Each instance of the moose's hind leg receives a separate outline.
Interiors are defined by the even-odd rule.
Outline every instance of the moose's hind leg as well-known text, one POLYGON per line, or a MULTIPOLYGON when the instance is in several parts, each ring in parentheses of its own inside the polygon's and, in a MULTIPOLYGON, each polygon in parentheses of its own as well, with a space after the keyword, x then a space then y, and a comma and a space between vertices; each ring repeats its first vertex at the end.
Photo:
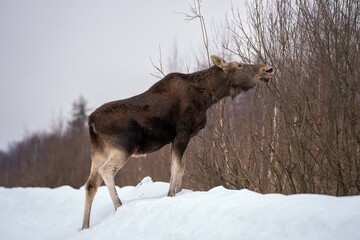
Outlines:
POLYGON ((89 228, 90 219, 90 215, 92 204, 98 188, 101 184, 102 180, 101 175, 97 172, 90 174, 90 176, 85 185, 85 207, 84 211, 83 224, 82 229, 86 229, 89 228))
POLYGON ((106 161, 107 156, 103 154, 99 154, 94 152, 92 154, 92 163, 90 175, 85 185, 85 206, 83 220, 83 224, 82 229, 86 229, 89 228, 90 219, 90 215, 93 201, 96 194, 98 188, 101 184, 102 182, 102 178, 98 171, 101 164, 106 161))
POLYGON ((115 208, 115 210, 122 205, 122 204, 118 196, 116 191, 114 178, 116 174, 125 164, 129 156, 129 155, 126 151, 122 150, 112 150, 108 159, 99 169, 99 173, 100 173, 107 187, 115 208))

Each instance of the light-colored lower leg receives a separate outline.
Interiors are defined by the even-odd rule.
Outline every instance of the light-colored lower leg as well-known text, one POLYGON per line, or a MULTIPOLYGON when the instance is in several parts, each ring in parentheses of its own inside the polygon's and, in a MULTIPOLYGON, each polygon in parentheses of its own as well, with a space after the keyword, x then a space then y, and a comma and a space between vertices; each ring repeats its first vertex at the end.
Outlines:
POLYGON ((168 196, 173 196, 181 190, 182 181, 184 173, 185 167, 185 163, 181 160, 183 159, 175 154, 172 154, 171 172, 170 185, 169 189, 168 196))
POLYGON ((128 154, 124 151, 117 150, 113 150, 110 154, 110 156, 108 160, 99 168, 99 172, 101 175, 107 187, 115 208, 115 210, 122 205, 122 204, 118 196, 116 191, 114 178, 116 174, 125 164, 127 160, 128 156, 128 154))
POLYGON ((90 218, 91 209, 94 198, 98 188, 101 185, 102 179, 99 173, 97 172, 95 173, 91 173, 89 178, 85 185, 85 205, 84 212, 82 229, 86 229, 89 228, 90 218))
POLYGON ((182 183, 185 169, 185 165, 186 164, 182 163, 179 171, 178 174, 176 183, 175 194, 181 191, 182 187, 182 183))
POLYGON ((98 188, 101 184, 102 180, 102 178, 98 171, 100 166, 101 165, 105 162, 107 158, 106 154, 93 151, 92 154, 92 162, 90 175, 85 185, 85 205, 84 212, 82 229, 86 229, 89 228, 91 210, 92 204, 98 188))

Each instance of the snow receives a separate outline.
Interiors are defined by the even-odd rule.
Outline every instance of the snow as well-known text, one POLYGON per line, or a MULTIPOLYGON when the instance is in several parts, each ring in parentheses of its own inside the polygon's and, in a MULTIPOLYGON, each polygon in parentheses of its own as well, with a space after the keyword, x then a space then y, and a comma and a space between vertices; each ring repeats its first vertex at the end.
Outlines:
POLYGON ((204 192, 184 190, 174 197, 166 197, 169 183, 159 182, 152 182, 151 177, 146 177, 136 186, 128 186, 117 189, 123 204, 115 213, 106 187, 100 187, 94 201, 89 229, 81 231, 84 199, 84 187, 79 190, 66 186, 54 189, 42 188, 0 188, 0 239, 8 240, 15 239, 75 239, 79 240, 98 239, 201 239, 249 239, 253 240, 264 239, 268 240, 291 239, 360 239, 360 196, 338 197, 310 194, 302 194, 285 196, 280 194, 261 194, 247 190, 229 190, 220 186, 204 192))

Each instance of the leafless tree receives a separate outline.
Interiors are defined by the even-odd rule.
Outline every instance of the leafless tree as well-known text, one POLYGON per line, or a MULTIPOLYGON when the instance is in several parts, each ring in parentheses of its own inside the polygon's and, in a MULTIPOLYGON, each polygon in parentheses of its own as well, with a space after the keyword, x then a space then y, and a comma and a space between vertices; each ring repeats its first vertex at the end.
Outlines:
MULTIPOLYGON (((239 12, 235 8, 227 24, 232 41, 223 42, 223 47, 231 53, 241 57, 244 61, 267 62, 276 68, 276 78, 268 89, 259 89, 245 104, 251 108, 244 107, 240 118, 235 119, 231 118, 228 122, 230 131, 225 134, 227 140, 225 145, 227 156, 219 156, 209 153, 201 158, 216 162, 224 162, 210 167, 215 176, 199 177, 207 182, 201 186, 210 187, 214 184, 208 178, 222 180, 215 183, 235 188, 245 187, 264 192, 278 192, 287 193, 312 192, 339 195, 356 194, 360 192, 359 184, 360 172, 360 118, 359 97, 360 71, 359 67, 360 60, 359 15, 359 1, 304 1, 300 0, 288 1, 261 1, 257 0, 248 5, 248 24, 244 24, 239 12), (235 127, 240 120, 243 127, 235 127)), ((206 168, 209 163, 201 163, 199 168, 206 168)), ((219 140, 217 146, 222 146, 224 142, 219 140)))

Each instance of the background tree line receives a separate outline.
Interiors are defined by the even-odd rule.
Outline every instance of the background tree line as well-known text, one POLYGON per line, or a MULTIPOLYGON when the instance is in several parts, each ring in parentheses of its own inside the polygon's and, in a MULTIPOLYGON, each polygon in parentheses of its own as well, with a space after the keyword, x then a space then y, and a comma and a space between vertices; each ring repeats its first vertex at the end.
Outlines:
MULTIPOLYGON (((222 53, 225 58, 250 62, 266 62, 275 68, 275 78, 271 83, 242 94, 233 101, 226 100, 210 109, 207 127, 192 139, 185 154, 187 163, 184 187, 204 190, 219 185, 235 189, 246 188, 260 192, 299 193, 320 193, 336 195, 360 194, 360 2, 353 0, 316 0, 312 1, 298 0, 251 1, 247 8, 248 15, 247 24, 243 22, 239 10, 233 8, 232 13, 227 19, 225 30, 217 31, 213 41, 209 40, 200 10, 200 0, 194 2, 192 9, 193 19, 200 19, 207 56, 210 52, 222 53), (213 50, 210 46, 222 46, 213 50)), ((85 100, 81 98, 74 103, 72 118, 65 127, 59 126, 46 133, 36 133, 13 145, 8 152, 0 154, 0 184, 4 186, 39 186, 56 187, 64 184, 79 187, 85 183, 90 167, 90 148, 86 122, 88 112, 85 100)), ((168 181, 170 176, 170 146, 143 159, 131 159, 119 173, 116 180, 120 186, 137 184, 144 176, 152 176, 155 180, 168 181)), ((199 69, 206 65, 207 60, 200 60, 199 69)), ((160 73, 164 69, 156 68, 160 73)))
MULTIPOLYGON (((76 188, 83 186, 90 172, 91 161, 90 152, 91 150, 87 124, 88 113, 89 113, 86 100, 82 96, 73 103, 71 120, 65 124, 60 120, 58 125, 54 127, 48 132, 35 133, 26 137, 21 141, 11 145, 9 151, 0 153, 0 185, 7 187, 56 187, 64 185, 69 185, 76 188)), ((166 147, 158 152, 155 156, 158 160, 151 155, 145 159, 135 158, 126 165, 118 175, 116 179, 118 185, 123 186, 137 184, 144 176, 155 176, 157 180, 168 181, 170 165, 165 157, 166 147)))

